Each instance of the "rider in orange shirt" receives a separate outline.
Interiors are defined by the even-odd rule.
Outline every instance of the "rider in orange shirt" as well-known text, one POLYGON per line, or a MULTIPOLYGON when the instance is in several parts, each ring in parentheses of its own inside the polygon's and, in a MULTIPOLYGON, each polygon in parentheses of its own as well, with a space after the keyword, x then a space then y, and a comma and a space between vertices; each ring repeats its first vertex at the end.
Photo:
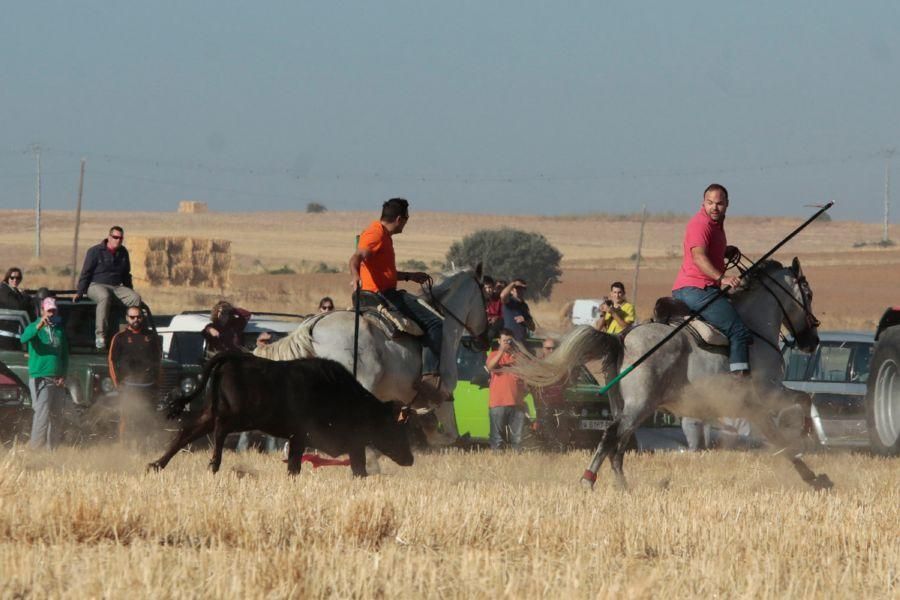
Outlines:
POLYGON ((395 306, 400 312, 420 325, 424 331, 422 379, 419 385, 420 396, 433 402, 452 399, 440 387, 439 362, 442 340, 442 322, 439 317, 419 303, 416 297, 396 288, 398 281, 411 281, 422 284, 429 280, 425 272, 409 272, 397 271, 396 267, 392 236, 402 233, 409 218, 408 201, 401 198, 393 198, 384 203, 380 220, 375 221, 361 234, 357 250, 351 257, 349 263, 354 291, 359 283, 363 290, 378 294, 395 306))

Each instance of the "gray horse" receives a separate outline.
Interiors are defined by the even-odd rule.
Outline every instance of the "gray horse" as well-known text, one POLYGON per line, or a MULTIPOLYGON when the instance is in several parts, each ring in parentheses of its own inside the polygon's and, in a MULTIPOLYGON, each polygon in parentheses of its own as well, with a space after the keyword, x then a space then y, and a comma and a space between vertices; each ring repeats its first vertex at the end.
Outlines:
MULTIPOLYGON (((422 346, 419 339, 405 334, 391 339, 381 328, 362 318, 359 334, 357 380, 383 402, 398 401, 411 405, 417 393, 415 386, 421 376, 422 362, 422 346)), ((481 264, 473 270, 462 270, 448 275, 431 289, 432 294, 444 316, 440 367, 441 385, 448 394, 452 394, 458 379, 456 359, 461 339, 467 333, 486 342, 487 322, 485 304, 481 283, 481 264)), ((253 352, 258 356, 275 360, 289 360, 314 356, 329 358, 340 363, 352 372, 353 364, 354 312, 349 310, 316 315, 303 322, 294 332, 270 345, 258 348, 253 352)), ((452 405, 445 403, 435 408, 435 414, 441 424, 440 430, 428 430, 429 442, 435 444, 453 443, 458 437, 452 405)))
MULTIPOLYGON (((721 417, 744 417, 773 444, 786 449, 785 453, 806 483, 817 489, 832 487, 827 475, 816 475, 803 463, 798 449, 802 419, 801 406, 782 386, 783 360, 778 345, 781 326, 789 330, 801 350, 812 353, 818 344, 817 321, 811 311, 812 292, 796 258, 788 269, 776 261, 769 261, 755 269, 732 296, 735 308, 755 338, 750 351, 752 377, 744 380, 728 373, 727 351, 717 352, 701 345, 694 335, 683 330, 609 391, 615 415, 582 478, 582 485, 592 489, 599 468, 608 456, 619 484, 624 484, 623 459, 627 445, 637 427, 661 407, 677 415, 706 419, 721 417)), ((562 379, 572 366, 596 359, 603 360, 604 375, 610 382, 624 365, 630 365, 672 331, 672 325, 650 322, 634 327, 622 343, 618 337, 601 333, 589 327, 580 327, 564 338, 556 351, 544 360, 524 360, 512 369, 532 385, 549 385, 562 379)))

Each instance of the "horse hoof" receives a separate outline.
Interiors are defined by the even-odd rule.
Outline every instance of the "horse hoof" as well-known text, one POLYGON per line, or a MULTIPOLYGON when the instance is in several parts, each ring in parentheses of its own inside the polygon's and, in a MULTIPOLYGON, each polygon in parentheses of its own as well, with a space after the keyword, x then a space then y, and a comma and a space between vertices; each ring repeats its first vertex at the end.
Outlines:
POLYGON ((596 482, 585 478, 581 478, 580 483, 582 488, 587 491, 592 491, 596 482))

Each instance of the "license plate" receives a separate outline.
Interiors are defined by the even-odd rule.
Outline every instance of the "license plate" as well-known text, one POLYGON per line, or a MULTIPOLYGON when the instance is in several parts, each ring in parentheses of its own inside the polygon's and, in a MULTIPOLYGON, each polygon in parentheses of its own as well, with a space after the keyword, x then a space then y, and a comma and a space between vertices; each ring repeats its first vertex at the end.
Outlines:
POLYGON ((583 419, 579 421, 579 429, 588 430, 602 430, 607 428, 612 422, 608 420, 594 419, 583 419))

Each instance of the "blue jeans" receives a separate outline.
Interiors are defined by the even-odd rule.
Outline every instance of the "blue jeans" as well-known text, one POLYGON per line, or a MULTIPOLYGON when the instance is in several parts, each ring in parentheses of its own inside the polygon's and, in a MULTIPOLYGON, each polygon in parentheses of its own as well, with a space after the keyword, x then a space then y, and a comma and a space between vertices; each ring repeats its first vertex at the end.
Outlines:
MULTIPOLYGON (((729 357, 731 371, 740 371, 749 370, 749 345, 752 340, 750 332, 744 325, 730 301, 724 296, 720 296, 699 314, 702 319, 717 328, 728 337, 730 348, 729 357)), ((695 312, 719 293, 719 288, 711 286, 705 288, 685 287, 673 291, 673 297, 684 302, 691 310, 695 312)))
POLYGON ((518 450, 521 444, 522 434, 525 421, 525 412, 522 406, 502 406, 489 408, 490 428, 490 447, 495 450, 500 448, 504 440, 504 433, 508 433, 508 443, 511 448, 518 450))
POLYGON ((415 296, 397 288, 379 292, 382 296, 395 306, 401 313, 421 326, 424 331, 423 344, 423 373, 439 373, 439 357, 441 352, 443 323, 441 319, 430 310, 420 304, 415 296))

